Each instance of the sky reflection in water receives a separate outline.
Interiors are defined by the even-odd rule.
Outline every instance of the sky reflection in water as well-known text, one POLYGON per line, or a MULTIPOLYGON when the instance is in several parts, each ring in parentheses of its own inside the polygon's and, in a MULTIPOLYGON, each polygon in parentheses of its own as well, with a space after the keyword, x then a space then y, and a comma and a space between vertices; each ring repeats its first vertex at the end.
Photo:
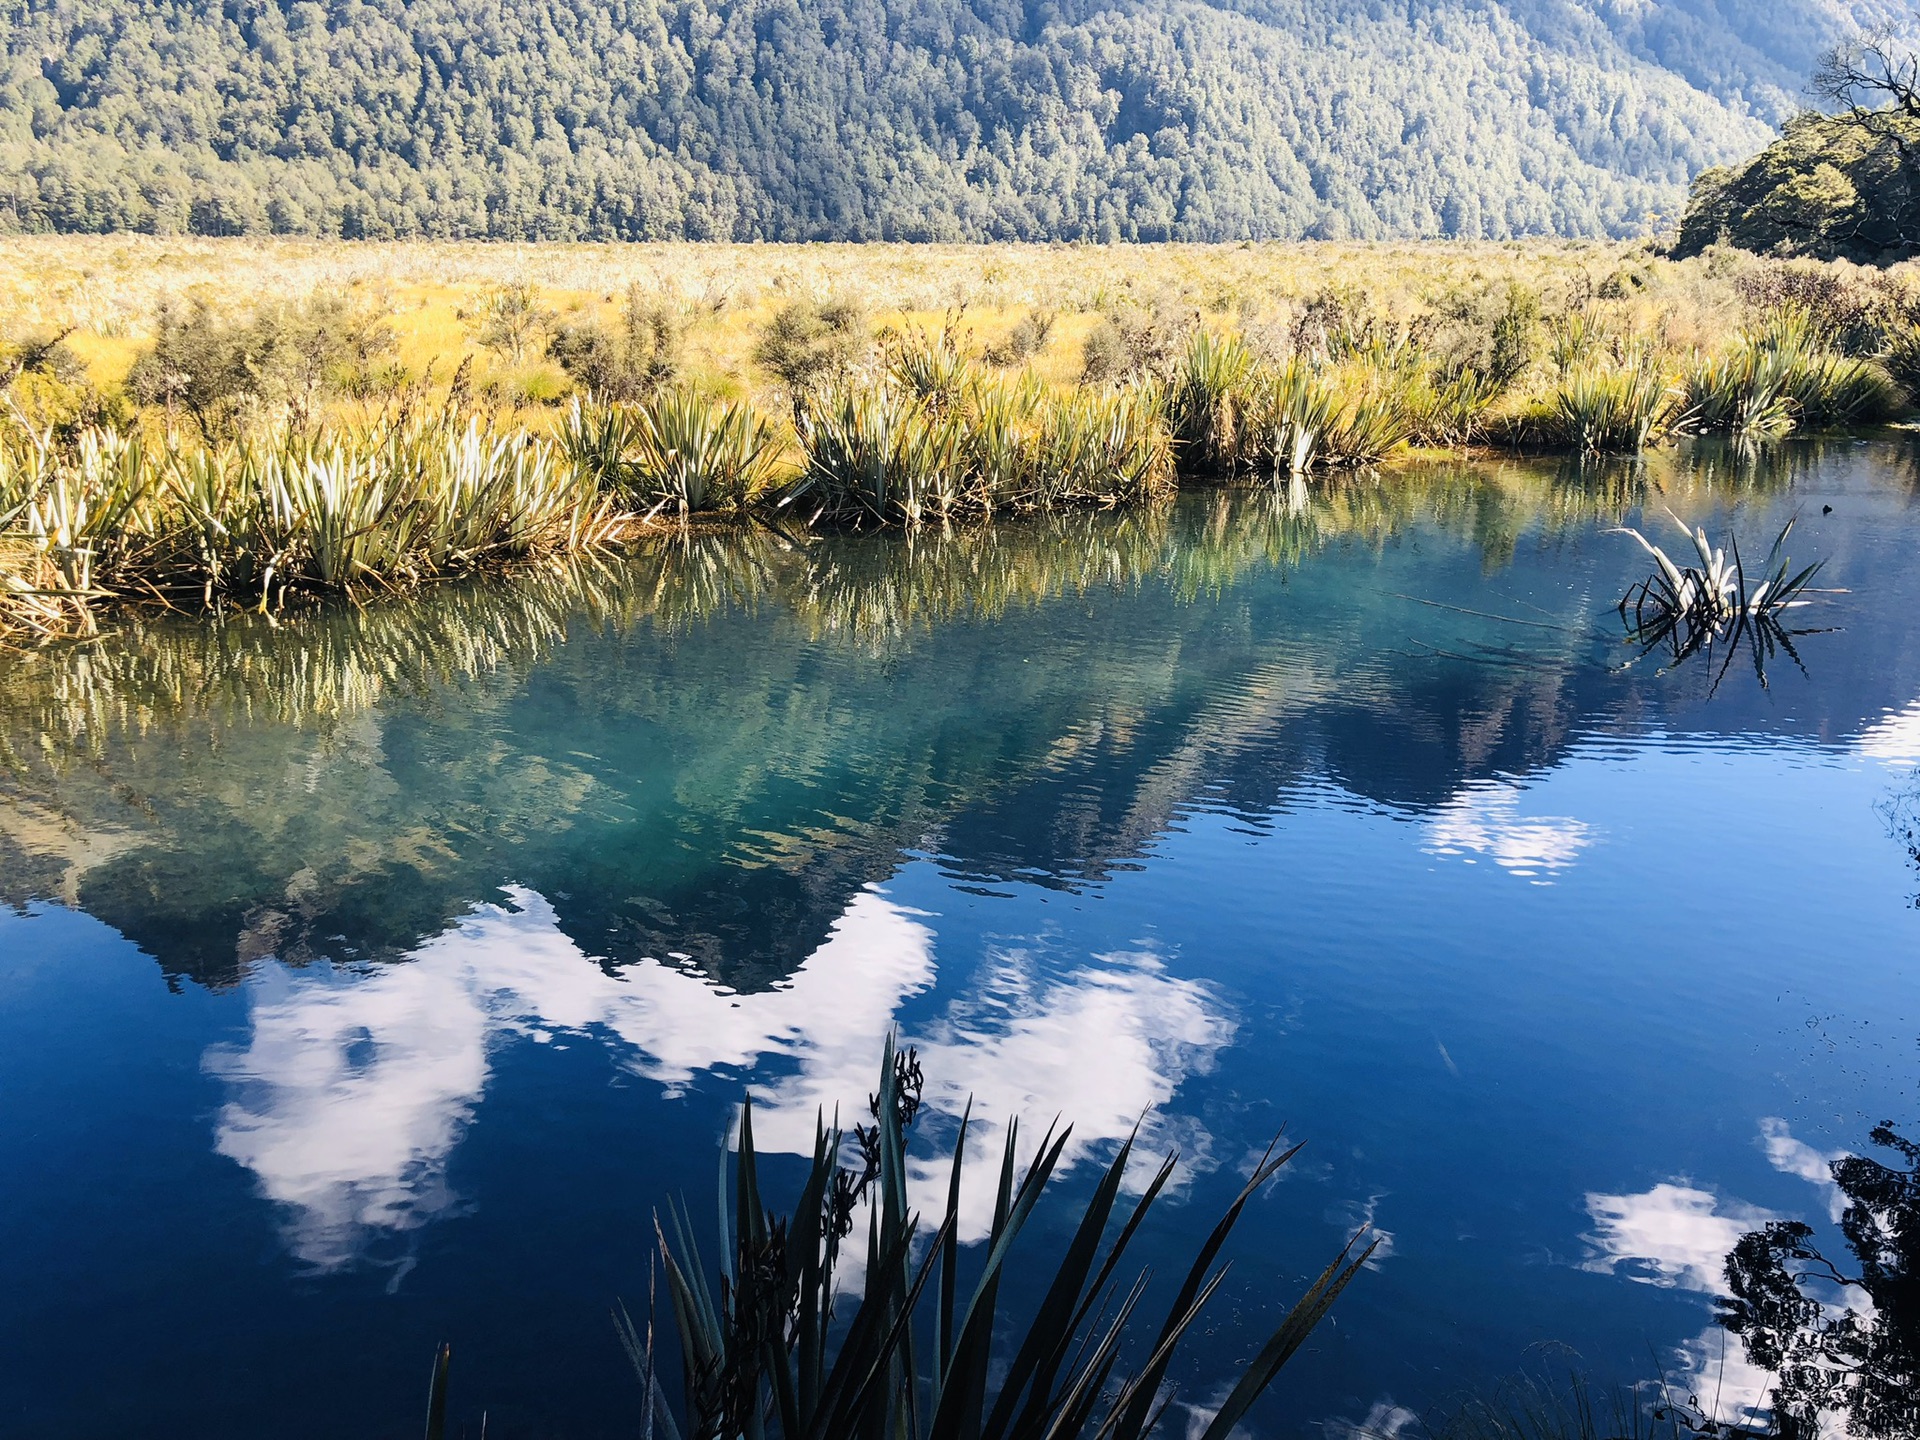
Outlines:
MULTIPOLYGON (((1267 1198, 1222 1297, 1218 1330, 1178 1378, 1202 1404, 1236 1350, 1360 1222, 1386 1236, 1372 1268, 1256 1419, 1263 1435, 1387 1428, 1569 1346, 1603 1380, 1645 1378, 1652 1353, 1679 1379, 1745 1405, 1765 1383, 1709 1318, 1727 1250, 1769 1217, 1839 1218, 1826 1166, 1880 1120, 1915 1121, 1917 872, 1903 830, 1920 762, 1920 524, 1908 451, 1885 445, 1792 449, 1758 466, 1707 451, 1595 477, 1516 466, 1345 488, 1298 506, 1202 495, 1167 516, 1106 517, 921 541, 698 541, 610 569, 285 626, 178 627, 9 670, 0 691, 0 949, 0 1240, 18 1277, 0 1298, 0 1412, 9 1434, 222 1433, 278 1413, 288 1434, 404 1428, 430 1345, 454 1337, 471 1399, 506 1433, 615 1434, 634 1420, 605 1306, 644 1291, 646 1215, 672 1189, 703 1201, 732 1101, 749 1085, 764 1148, 804 1153, 818 1112, 862 1104, 882 1034, 896 1024, 924 1057, 931 1138, 949 1136, 970 1096, 979 1155, 998 1149, 1011 1119, 1075 1121, 1069 1189, 1144 1115, 1149 1145, 1187 1157, 1175 1216, 1211 1215, 1282 1123, 1309 1148, 1267 1198), (1836 586, 1800 674, 1627 668, 1611 606, 1638 553, 1605 533, 1653 482, 1688 516, 1770 534, 1790 510, 1836 586), (121 1387, 90 1380, 101 1345, 130 1356, 121 1387)), ((940 1164, 915 1171, 922 1204, 945 1191, 940 1164)))

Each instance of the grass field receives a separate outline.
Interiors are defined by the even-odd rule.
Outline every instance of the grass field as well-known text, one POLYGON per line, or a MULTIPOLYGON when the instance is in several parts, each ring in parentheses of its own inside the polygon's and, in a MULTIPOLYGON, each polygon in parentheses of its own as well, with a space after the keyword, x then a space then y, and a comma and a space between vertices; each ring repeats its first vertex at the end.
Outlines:
POLYGON ((999 341, 1034 310, 1059 316, 1033 366, 1047 380, 1065 384, 1080 377, 1082 344, 1102 312, 1120 305, 1185 316, 1265 340, 1283 337, 1313 297, 1343 288, 1359 290, 1383 314, 1410 318, 1516 281, 1538 292, 1546 315, 1599 307, 1619 330, 1681 350, 1707 345, 1740 324, 1747 308, 1736 282, 1760 263, 1738 254, 1674 264, 1641 243, 1535 242, 1517 244, 1028 246, 381 243, 11 236, 0 239, 0 335, 75 327, 68 343, 103 386, 123 381, 164 299, 204 299, 218 309, 242 311, 263 301, 301 302, 316 294, 351 296, 392 319, 399 361, 415 374, 450 375, 463 357, 510 395, 566 388, 549 360, 513 366, 478 344, 473 318, 489 293, 504 285, 531 284, 551 316, 612 315, 635 284, 684 316, 687 372, 703 389, 765 398, 774 387, 749 361, 756 335, 780 305, 795 299, 854 301, 876 325, 940 325, 957 313, 960 333, 977 348, 999 341))

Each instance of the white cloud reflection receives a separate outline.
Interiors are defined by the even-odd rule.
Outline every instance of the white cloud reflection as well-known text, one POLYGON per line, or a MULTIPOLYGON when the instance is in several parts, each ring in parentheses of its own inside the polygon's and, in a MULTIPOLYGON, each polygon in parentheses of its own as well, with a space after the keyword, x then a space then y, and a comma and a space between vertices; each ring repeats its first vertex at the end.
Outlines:
MULTIPOLYGON (((484 905, 400 963, 349 972, 292 972, 271 963, 255 969, 248 1043, 210 1051, 207 1066, 230 1086, 216 1125, 216 1150, 253 1171, 264 1195, 285 1208, 285 1242, 301 1262, 326 1271, 373 1259, 421 1226, 459 1211, 446 1166, 489 1081, 489 1048, 508 1035, 588 1034, 612 1043, 623 1065, 676 1093, 702 1074, 785 1056, 792 1070, 756 1084, 756 1141, 763 1149, 810 1153, 817 1112, 854 1119, 872 1087, 879 1048, 902 1001, 934 983, 934 936, 924 917, 871 888, 856 895, 822 944, 778 989, 733 994, 699 975, 649 960, 610 975, 561 931, 549 902, 530 890, 510 890, 508 905, 484 905)), ((1067 1164, 1112 1144, 1233 1035, 1201 985, 1168 976, 1152 954, 1108 954, 1069 974, 1049 979, 1026 951, 1004 951, 992 960, 983 993, 956 1004, 918 1043, 928 1077, 928 1109, 955 1119, 973 1096, 970 1159, 998 1152, 1011 1120, 1068 1116, 1075 1126, 1067 1164)), ((918 1166, 911 1181, 922 1205, 944 1202, 943 1162, 918 1166)), ((965 1237, 984 1235, 992 1197, 976 1187, 981 1213, 962 1216, 965 1237)), ((1204 1151, 1205 1134, 1180 1136, 1165 1122, 1149 1138, 1204 1151)))
MULTIPOLYGON (((1587 1194, 1586 1207, 1595 1227, 1585 1238, 1592 1251, 1583 1268, 1715 1297, 1725 1294, 1725 1259, 1742 1237, 1783 1216, 1676 1181, 1633 1195, 1587 1194)), ((1766 1414, 1774 1377, 1748 1361, 1742 1343, 1718 1325, 1709 1325, 1675 1350, 1669 1384, 1676 1397, 1692 1397, 1708 1417, 1727 1423, 1766 1414)), ((1844 1203, 1831 1177, 1830 1164, 1845 1152, 1823 1152, 1793 1136, 1786 1120, 1766 1116, 1757 1125, 1763 1150, 1773 1169, 1814 1185, 1829 1216, 1837 1221, 1844 1203)), ((1860 1297, 1849 1297, 1856 1311, 1861 1305, 1860 1297)))
POLYGON ((1520 813, 1524 788, 1503 781, 1471 784, 1436 809, 1428 821, 1427 853, 1451 857, 1484 857, 1514 875, 1542 883, 1557 872, 1570 866, 1595 838, 1587 823, 1570 817, 1532 816, 1520 813))
POLYGON ((1600 1273, 1621 1274, 1645 1283, 1712 1294, 1720 1290, 1726 1256, 1744 1235, 1777 1218, 1771 1211, 1723 1200, 1709 1192, 1683 1184, 1662 1183, 1643 1193, 1626 1195, 1587 1194, 1586 1205, 1595 1228, 1586 1238, 1595 1251, 1583 1267, 1600 1273))

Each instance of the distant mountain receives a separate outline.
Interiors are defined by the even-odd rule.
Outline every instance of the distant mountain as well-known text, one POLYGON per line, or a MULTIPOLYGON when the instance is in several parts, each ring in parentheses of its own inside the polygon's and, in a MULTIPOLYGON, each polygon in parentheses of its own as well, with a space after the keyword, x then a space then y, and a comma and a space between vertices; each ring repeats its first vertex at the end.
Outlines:
POLYGON ((0 224, 27 229, 545 238, 1152 239, 1622 234, 1679 209, 1693 174, 1756 152, 1795 109, 1817 51, 1851 26, 1903 12, 1890 0, 955 0, 0 0, 0 224))

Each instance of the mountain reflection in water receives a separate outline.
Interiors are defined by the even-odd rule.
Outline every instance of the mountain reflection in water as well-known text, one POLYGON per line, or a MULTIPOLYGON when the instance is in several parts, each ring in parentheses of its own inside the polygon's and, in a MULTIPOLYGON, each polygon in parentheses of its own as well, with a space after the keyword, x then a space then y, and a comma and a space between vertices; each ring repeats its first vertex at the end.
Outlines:
MULTIPOLYGON (((503 1414, 564 1434, 618 1431, 615 1403, 580 1397, 534 1415, 530 1394, 594 1395, 609 1287, 630 1287, 645 1214, 672 1189, 701 1197, 727 1106, 748 1087, 769 1154, 809 1150, 817 1113, 862 1104, 881 1037, 896 1026, 924 1059, 932 1130, 950 1135, 971 1096, 971 1142, 984 1158, 1015 1118, 1073 1120, 1072 1161, 1099 1157, 1142 1122, 1149 1150, 1180 1149, 1197 1210, 1285 1123, 1309 1143, 1229 1288, 1232 1314, 1256 1317, 1333 1229, 1368 1220, 1394 1236, 1301 1373, 1301 1414, 1267 1413, 1261 1435, 1408 1413, 1520 1365, 1526 1346, 1577 1324, 1603 1374, 1643 1372, 1648 1345, 1701 1385, 1758 1404, 1769 1381, 1711 1319, 1730 1251, 1774 1222, 1828 1215, 1834 1115, 1894 1098, 1882 1028, 1914 1021, 1911 794, 1920 752, 1920 527, 1910 446, 1888 442, 1672 452, 1630 464, 1458 466, 1265 492, 1188 495, 1167 509, 899 537, 700 532, 515 581, 285 619, 134 623, 95 646, 23 657, 0 670, 0 904, 0 985, 58 917, 85 918, 174 993, 122 1042, 153 1055, 198 1156, 132 1176, 117 1227, 191 1189, 209 1237, 264 1224, 268 1255, 144 1245, 125 1285, 96 1269, 0 1301, 0 1337, 32 1362, 0 1388, 36 1435, 94 1403, 64 1381, 48 1294, 98 1288, 163 1340, 131 1394, 161 1434, 259 1400, 249 1381, 210 1401, 193 1360, 286 1322, 324 1370, 352 1331, 360 1388, 311 1393, 313 1434, 382 1412, 422 1306, 450 1326, 506 1285, 540 1343, 477 1338, 503 1414), (1606 529, 1661 503, 1700 523, 1765 533, 1799 510, 1798 545, 1828 561, 1820 633, 1798 644, 1807 675, 1630 666, 1613 607, 1642 559, 1606 529), (231 1295, 235 1319, 196 1332, 153 1295, 231 1295)), ((18 1076, 84 1073, 88 1026, 19 1009, 18 1076)), ((88 1254, 57 1217, 23 1192, 0 1205, 35 1255, 88 1254)), ((101 1119, 49 1118, 22 1101, 18 1147, 101 1119)), ((1192 1399, 1217 1386, 1216 1355, 1182 1378, 1192 1399)), ((90 1159, 60 1174, 106 1198, 90 1159)), ((913 1177, 928 1204, 946 1185, 935 1165, 913 1177)))

